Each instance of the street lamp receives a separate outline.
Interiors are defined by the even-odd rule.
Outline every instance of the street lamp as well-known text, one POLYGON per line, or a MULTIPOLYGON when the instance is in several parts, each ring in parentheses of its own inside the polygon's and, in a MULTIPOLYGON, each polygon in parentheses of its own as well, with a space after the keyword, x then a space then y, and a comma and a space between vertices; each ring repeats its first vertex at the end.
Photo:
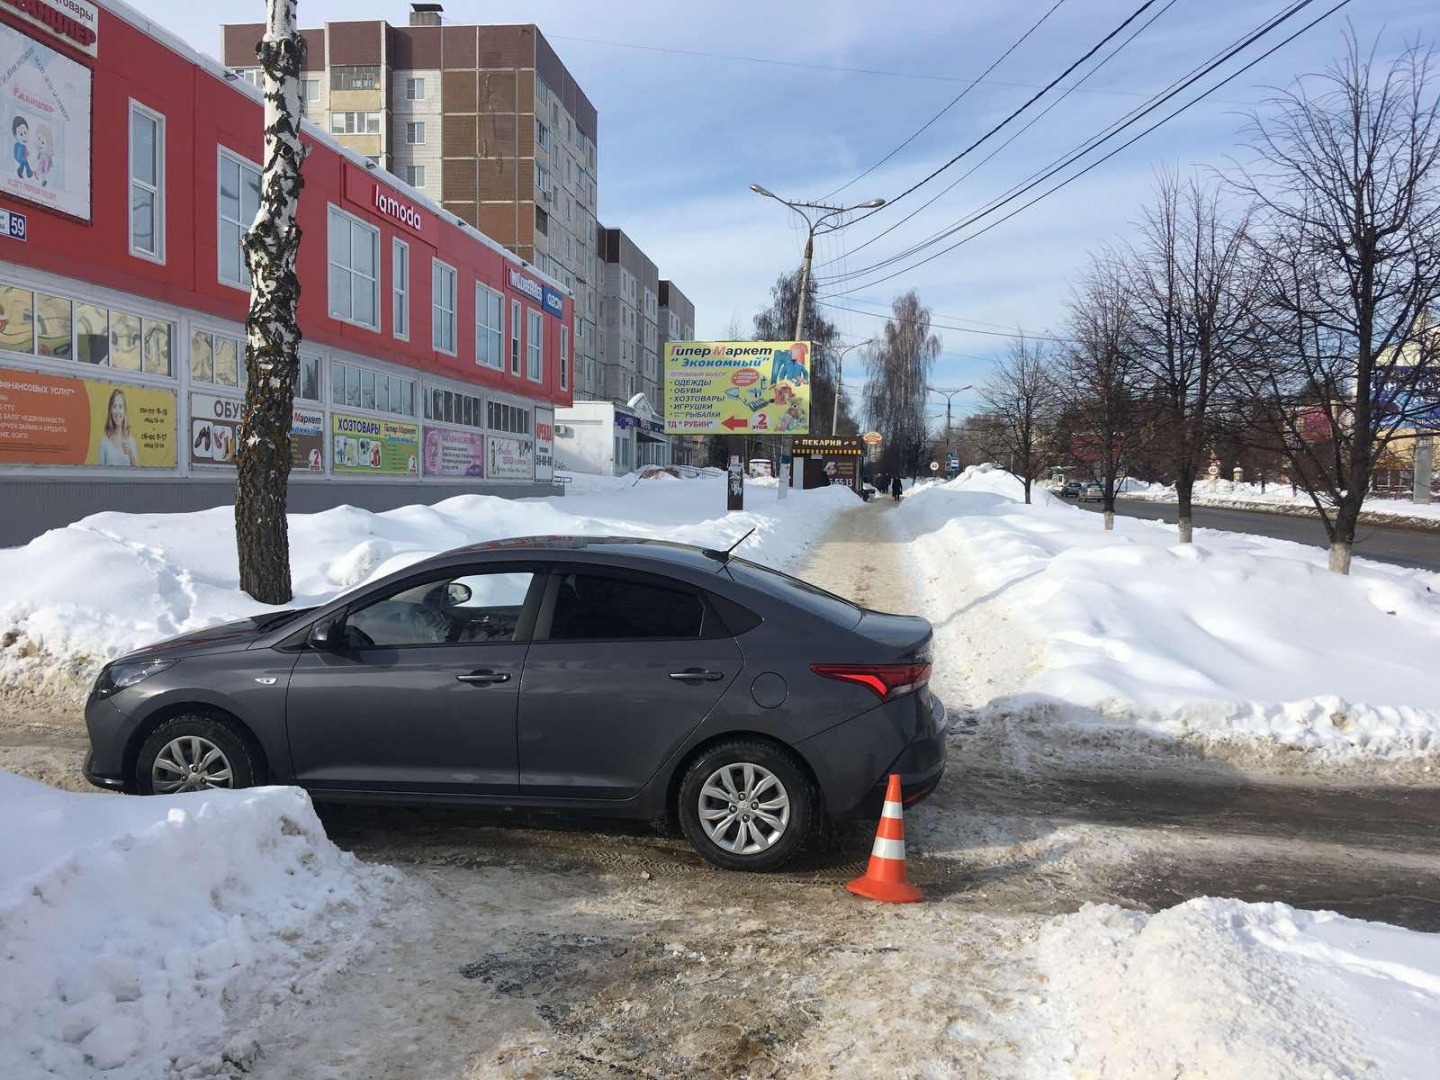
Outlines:
POLYGON ((947 458, 951 450, 951 434, 952 400, 954 396, 973 389, 973 385, 968 385, 957 389, 942 389, 927 387, 927 392, 944 396, 946 400, 946 417, 945 440, 947 458))
MULTIPOLYGON (((816 233, 837 231, 844 223, 836 220, 847 213, 862 209, 877 209, 885 205, 886 199, 878 198, 850 206, 800 202, 784 199, 757 183, 750 183, 750 189, 761 196, 775 200, 801 216, 807 226, 807 238, 801 268, 794 341, 803 340, 803 328, 814 241, 816 233)), ((785 500, 789 477, 788 467, 782 465, 780 470, 779 499, 785 500)))
POLYGON ((837 355, 837 375, 832 404, 832 412, 830 433, 832 437, 837 434, 838 406, 843 386, 843 360, 845 353, 874 343, 874 339, 872 338, 842 348, 837 355))

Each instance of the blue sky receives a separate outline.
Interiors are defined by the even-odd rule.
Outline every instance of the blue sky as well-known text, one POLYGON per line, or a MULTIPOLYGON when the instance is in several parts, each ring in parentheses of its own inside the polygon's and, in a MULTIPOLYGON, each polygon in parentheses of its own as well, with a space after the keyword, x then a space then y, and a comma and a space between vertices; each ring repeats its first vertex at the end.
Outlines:
MULTIPOLYGON (((536 22, 600 111, 600 219, 625 229, 696 303, 698 337, 723 337, 733 320, 746 327, 778 273, 799 263, 804 234, 784 208, 747 190, 752 180, 795 200, 823 197, 884 157, 960 92, 1054 4, 1054 0, 1015 3, 841 0, 690 2, 566 0, 537 4, 508 0, 448 1, 445 16, 451 22, 536 22)), ((883 283, 826 280, 891 256, 959 220, 1112 121, 1285 6, 1282 0, 1173 0, 1158 0, 1136 24, 1165 8, 1158 18, 1074 93, 950 191, 889 234, 861 246, 947 186, 1054 96, 897 206, 819 242, 816 262, 828 303, 881 313, 895 294, 912 285, 946 328, 934 382, 947 388, 980 382, 1005 340, 978 331, 1060 329, 1069 282, 1094 248, 1130 234, 1158 170, 1223 168, 1232 156, 1243 156, 1244 117, 1278 86, 1323 67, 1342 52, 1345 20, 1388 56, 1414 37, 1440 38, 1440 9, 1433 0, 1357 0, 1190 110, 1044 201, 950 253, 883 283)), ((1125 19, 1142 0, 1064 0, 1040 29, 959 103, 895 156, 840 194, 841 201, 895 196, 984 133, 1125 19)), ((264 2, 145 0, 145 13, 207 54, 217 55, 221 22, 259 21, 264 2)), ((302 26, 349 18, 407 22, 410 5, 389 0, 299 0, 302 26)), ((1222 70, 1225 74, 1332 6, 1334 0, 1316 0, 1278 32, 1222 70)), ((851 342, 879 333, 881 319, 829 308, 851 342)), ((957 413, 975 405, 969 394, 956 400, 957 413)))

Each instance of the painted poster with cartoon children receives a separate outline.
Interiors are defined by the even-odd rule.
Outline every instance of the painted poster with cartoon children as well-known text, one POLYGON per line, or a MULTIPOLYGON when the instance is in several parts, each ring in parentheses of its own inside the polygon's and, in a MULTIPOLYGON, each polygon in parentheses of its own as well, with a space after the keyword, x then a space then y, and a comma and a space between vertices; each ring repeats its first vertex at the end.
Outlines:
POLYGON ((9 136, 7 167, 0 170, 0 192, 88 221, 91 216, 90 173, 91 133, 91 78, 89 70, 9 26, 0 24, 0 130, 9 136))

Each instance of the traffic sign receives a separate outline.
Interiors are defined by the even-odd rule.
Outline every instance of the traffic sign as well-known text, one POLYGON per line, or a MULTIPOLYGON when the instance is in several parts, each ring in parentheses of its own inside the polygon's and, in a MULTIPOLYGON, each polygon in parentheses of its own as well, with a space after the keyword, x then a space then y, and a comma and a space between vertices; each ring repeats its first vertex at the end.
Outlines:
POLYGON ((933 472, 938 472, 940 467, 939 462, 935 461, 932 461, 929 466, 930 470, 933 472))

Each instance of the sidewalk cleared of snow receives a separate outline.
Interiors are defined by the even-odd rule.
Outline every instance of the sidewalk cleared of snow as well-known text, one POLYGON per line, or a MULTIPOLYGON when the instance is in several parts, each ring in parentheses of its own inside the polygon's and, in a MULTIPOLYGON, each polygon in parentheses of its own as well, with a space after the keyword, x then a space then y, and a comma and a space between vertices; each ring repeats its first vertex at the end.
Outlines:
MULTIPOLYGON (((0 687, 57 678, 79 694, 105 660, 154 641, 268 610, 239 590, 232 507, 182 514, 96 514, 19 547, 0 550, 0 687)), ((677 479, 663 474, 653 479, 576 477, 569 497, 523 500, 470 495, 378 513, 347 506, 289 518, 295 606, 310 606, 430 555, 466 544, 531 535, 626 535, 726 547, 752 528, 757 530, 741 549, 744 556, 786 570, 800 567, 808 549, 836 515, 859 500, 839 487, 794 493, 782 503, 774 491, 752 490, 744 513, 726 513, 724 478, 677 479)))
POLYGON ((1440 936, 1284 905, 1200 898, 1152 915, 1101 904, 1049 922, 1033 949, 1049 990, 1037 1024, 1049 1037, 1050 1050, 1031 1065, 1034 1077, 1104 1077, 1108 1080, 1153 1080, 1160 1077, 1203 1077, 1209 1080, 1257 1080, 1296 1077, 1373 1077, 1388 1080, 1431 1080, 1440 1053, 1440 936))
POLYGON ((1173 526, 1122 518, 1109 533, 1099 520, 1037 489, 1034 505, 1024 505, 1018 480, 982 466, 949 483, 915 491, 902 504, 902 519, 942 643, 976 607, 1004 608, 1014 640, 993 645, 1015 655, 1037 654, 1037 661, 1008 693, 967 704, 998 715, 1043 718, 1046 724, 1129 731, 1206 750, 1262 745, 1323 761, 1418 758, 1440 752, 1440 683, 1433 674, 1440 647, 1440 575, 1357 559, 1348 578, 1326 571, 1324 550, 1261 537, 1197 529, 1194 545, 1178 545, 1173 526), (973 573, 955 572, 962 561, 973 573))
POLYGON ((139 799, 62 792, 0 770, 0 1032, 0 1077, 107 1077, 122 1080, 219 1073, 224 1056, 241 1062, 255 1051, 242 1035, 249 1021, 344 964, 364 943, 394 872, 362 864, 330 843, 304 792, 296 788, 264 788, 139 799))

